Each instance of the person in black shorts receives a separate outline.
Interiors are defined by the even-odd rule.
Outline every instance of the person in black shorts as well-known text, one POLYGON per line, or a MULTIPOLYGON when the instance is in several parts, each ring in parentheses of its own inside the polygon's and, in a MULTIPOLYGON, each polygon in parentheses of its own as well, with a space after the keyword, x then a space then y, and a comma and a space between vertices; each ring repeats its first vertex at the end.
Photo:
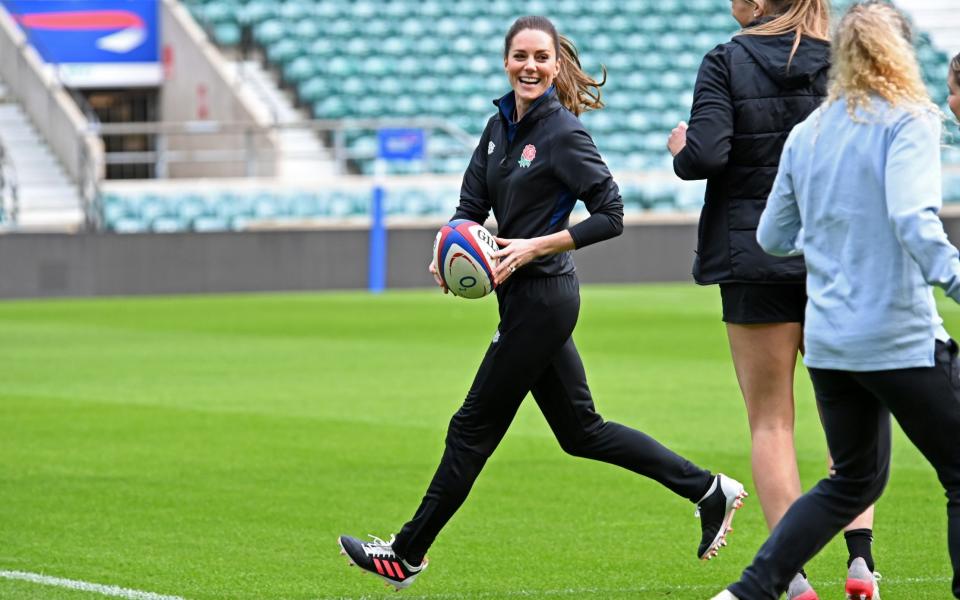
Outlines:
POLYGON ((578 115, 585 110, 601 108, 599 83, 582 72, 575 48, 545 17, 522 17, 513 24, 505 38, 504 66, 513 91, 496 101, 497 112, 488 122, 463 179, 459 206, 453 218, 484 222, 492 209, 499 227, 499 261, 494 271, 500 323, 463 404, 450 421, 443 457, 417 511, 392 540, 365 542, 345 534, 337 540, 350 562, 399 589, 411 584, 427 565, 425 554, 443 527, 463 503, 485 463, 502 439, 526 394, 531 393, 564 451, 572 455, 610 463, 649 477, 697 505, 702 522, 698 558, 712 558, 724 542, 733 515, 746 493, 739 482, 696 466, 640 431, 603 419, 595 410, 580 357, 572 338, 580 307, 579 286, 570 251, 617 236, 622 232, 623 206, 619 190, 578 115), (569 216, 577 198, 584 202, 591 216, 570 227, 569 216))
MULTIPOLYGON (((803 258, 776 258, 763 253, 754 234, 776 174, 783 145, 791 129, 805 118, 825 99, 830 56, 828 0, 731 0, 732 15, 743 28, 729 43, 721 44, 705 56, 698 74, 689 126, 681 122, 667 141, 677 176, 685 180, 707 179, 706 196, 700 219, 693 275, 698 284, 719 284, 722 306, 734 366, 745 404, 751 433, 751 458, 754 481, 768 527, 772 529, 801 492, 794 442, 794 375, 798 352, 802 352, 802 334, 806 301, 803 258)), ((872 570, 872 508, 848 527, 849 567, 855 557, 864 557, 872 570)), ((816 597, 801 571, 788 592, 788 600, 811 600, 816 597)))
MULTIPOLYGON (((938 286, 953 302, 960 302, 960 256, 946 235, 938 213, 942 205, 941 141, 943 116, 924 83, 908 18, 889 3, 875 1, 853 4, 837 26, 828 100, 792 131, 784 149, 777 178, 757 230, 758 243, 773 255, 806 257, 808 300, 804 333, 806 365, 812 381, 835 469, 792 505, 740 577, 712 600, 776 600, 785 591, 793 574, 823 548, 849 521, 880 497, 890 477, 892 418, 935 470, 946 496, 946 540, 953 572, 952 597, 960 598, 960 367, 957 345, 943 326, 932 289, 938 286)), ((874 575, 858 557, 849 570, 845 591, 847 599, 876 600, 880 598, 874 575)), ((931 522, 922 524, 925 550, 942 534, 931 522)), ((897 598, 921 597, 908 583, 897 598)), ((908 511, 921 501, 912 495, 908 511)))

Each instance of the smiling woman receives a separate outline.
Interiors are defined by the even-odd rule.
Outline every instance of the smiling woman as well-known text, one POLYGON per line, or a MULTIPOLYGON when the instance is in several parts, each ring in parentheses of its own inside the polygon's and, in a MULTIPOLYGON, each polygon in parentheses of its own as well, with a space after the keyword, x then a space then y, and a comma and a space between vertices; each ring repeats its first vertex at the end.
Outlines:
POLYGON ((584 112, 603 108, 600 89, 606 82, 606 70, 603 68, 603 80, 597 81, 582 70, 577 49, 573 42, 558 33, 552 23, 544 17, 529 16, 518 19, 506 34, 504 46, 504 66, 518 101, 538 98, 549 89, 550 85, 554 85, 561 104, 577 117, 584 112))
POLYGON ((493 103, 498 109, 489 120, 463 179, 459 205, 453 218, 483 223, 492 211, 498 223, 500 250, 493 255, 498 261, 494 274, 500 321, 463 405, 450 421, 442 460, 418 509, 393 540, 367 542, 341 535, 338 543, 351 562, 399 589, 409 586, 427 565, 425 553, 465 500, 481 470, 505 434, 525 397, 531 393, 563 450, 572 455, 613 464, 658 481, 670 491, 698 505, 702 527, 696 556, 711 559, 723 544, 733 515, 745 493, 740 483, 698 467, 640 431, 601 418, 594 405, 581 359, 572 337, 580 309, 579 284, 570 251, 617 236, 622 232, 623 205, 618 188, 578 114, 602 107, 599 88, 604 85, 582 72, 575 46, 560 35, 546 17, 530 16, 517 19, 505 37, 504 68, 511 90, 493 103), (568 219, 577 199, 583 200, 591 216, 571 227, 568 219))

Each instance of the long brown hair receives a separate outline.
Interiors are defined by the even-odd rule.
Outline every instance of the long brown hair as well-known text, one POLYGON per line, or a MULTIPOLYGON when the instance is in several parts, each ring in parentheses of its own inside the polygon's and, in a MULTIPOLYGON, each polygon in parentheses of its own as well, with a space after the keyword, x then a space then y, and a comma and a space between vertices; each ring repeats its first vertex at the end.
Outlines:
MULTIPOLYGON (((830 9, 828 0, 766 0, 766 6, 770 7, 770 12, 776 16, 771 20, 756 26, 741 30, 740 35, 751 35, 774 36, 789 33, 795 33, 795 38, 788 62, 788 68, 799 47, 802 36, 806 36, 823 41, 830 41, 830 9)), ((747 0, 755 4, 753 0, 747 0)))
POLYGON ((604 107, 601 97, 600 87, 606 83, 607 75, 605 67, 601 67, 603 75, 602 81, 598 81, 588 75, 583 71, 576 46, 567 38, 559 34, 551 21, 544 16, 525 16, 517 19, 512 25, 505 36, 504 57, 508 55, 513 38, 521 31, 527 29, 541 31, 551 36, 560 66, 559 73, 554 82, 558 99, 563 106, 577 116, 589 110, 597 110, 604 107))

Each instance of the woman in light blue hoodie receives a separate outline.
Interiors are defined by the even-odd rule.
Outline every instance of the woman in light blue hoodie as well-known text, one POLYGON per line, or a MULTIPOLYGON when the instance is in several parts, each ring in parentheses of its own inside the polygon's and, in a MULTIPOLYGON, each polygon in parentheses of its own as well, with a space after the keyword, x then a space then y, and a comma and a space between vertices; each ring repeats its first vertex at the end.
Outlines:
MULTIPOLYGON (((812 378, 836 472, 794 503, 739 580, 715 599, 761 600, 778 598, 798 568, 812 558, 844 525, 881 495, 889 475, 891 414, 935 469, 948 497, 948 543, 954 574, 952 594, 960 599, 960 419, 960 363, 957 344, 947 335, 936 309, 931 286, 941 287, 951 299, 960 303, 960 261, 957 249, 949 243, 937 213, 941 205, 940 114, 923 86, 906 19, 888 4, 870 3, 854 6, 842 20, 833 45, 834 59, 828 101, 792 131, 783 151, 779 172, 756 235, 765 251, 782 256, 804 255, 808 272, 804 359, 812 378)), ((847 581, 847 597, 862 600, 878 599, 873 573, 861 565, 847 581)))

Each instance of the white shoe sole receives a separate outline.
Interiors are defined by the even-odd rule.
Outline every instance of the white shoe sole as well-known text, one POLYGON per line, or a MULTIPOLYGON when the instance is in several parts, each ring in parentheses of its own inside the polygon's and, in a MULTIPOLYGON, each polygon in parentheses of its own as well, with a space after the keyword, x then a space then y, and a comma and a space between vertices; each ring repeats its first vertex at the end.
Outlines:
POLYGON ((742 484, 719 473, 721 489, 727 498, 725 515, 722 523, 717 535, 705 553, 701 556, 701 560, 708 561, 717 556, 720 548, 727 545, 726 535, 733 531, 731 526, 734 515, 743 505, 743 500, 749 495, 745 490, 742 484))
MULTIPOLYGON (((388 588, 392 587, 398 592, 410 586, 416 578, 427 567, 427 560, 424 558, 423 566, 418 572, 408 577, 404 580, 399 582, 363 568, 359 568, 361 573, 374 575, 382 580, 388 588)), ((338 545, 340 549, 340 554, 346 557, 350 567, 357 566, 345 549, 338 536, 338 545)))

